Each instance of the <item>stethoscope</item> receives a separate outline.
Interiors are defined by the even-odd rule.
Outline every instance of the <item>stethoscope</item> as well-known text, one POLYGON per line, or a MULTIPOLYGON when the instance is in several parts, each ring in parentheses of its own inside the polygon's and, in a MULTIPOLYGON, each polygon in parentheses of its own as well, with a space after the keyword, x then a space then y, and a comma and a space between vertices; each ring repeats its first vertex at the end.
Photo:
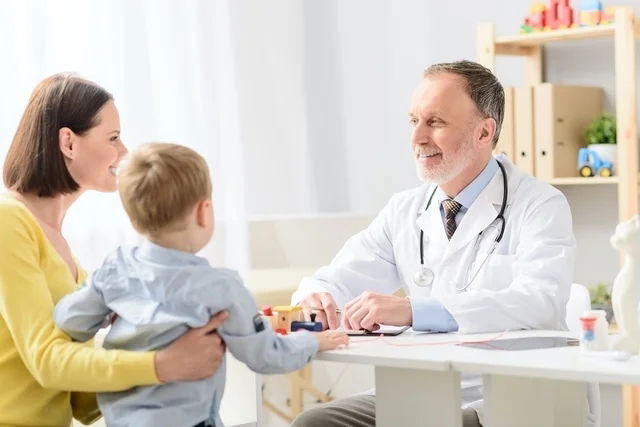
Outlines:
MULTIPOLYGON (((497 230, 496 222, 500 221, 500 228, 492 246, 477 270, 470 280, 468 279, 471 262, 467 267, 466 275, 467 283, 460 289, 456 284, 456 290, 460 292, 464 291, 472 284, 479 272, 492 254, 503 237, 506 223, 504 216, 508 195, 507 174, 501 162, 496 160, 501 171, 503 180, 503 195, 501 207, 497 216, 487 228, 478 234, 474 247, 477 248, 485 232, 490 228, 495 227, 497 230)), ((416 286, 423 287, 427 287, 433 284, 435 277, 434 271, 424 265, 424 231, 421 229, 419 238, 420 256, 420 265, 419 269, 414 276, 414 282, 416 286)), ((425 213, 429 208, 433 198, 437 190, 437 186, 428 200, 425 210, 425 213)))

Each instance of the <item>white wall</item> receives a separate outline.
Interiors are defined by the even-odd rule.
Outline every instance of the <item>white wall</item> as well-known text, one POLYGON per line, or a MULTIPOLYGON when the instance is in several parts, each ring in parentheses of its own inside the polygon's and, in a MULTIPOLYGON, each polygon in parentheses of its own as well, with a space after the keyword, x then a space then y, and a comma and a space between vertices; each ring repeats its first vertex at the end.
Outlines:
MULTIPOLYGON (((100 81, 117 94, 129 146, 150 139, 211 142, 209 137, 228 122, 220 112, 234 110, 217 86, 211 87, 224 68, 217 43, 229 43, 239 113, 242 171, 224 150, 209 153, 221 164, 213 164, 218 213, 226 205, 240 206, 230 216, 242 217, 244 205, 231 197, 222 197, 220 183, 231 183, 228 194, 246 198, 246 211, 251 215, 286 215, 344 212, 372 215, 382 207, 392 193, 418 184, 411 158, 406 115, 411 92, 430 63, 475 57, 475 35, 478 22, 495 21, 498 35, 514 34, 528 9, 530 0, 437 1, 417 0, 282 0, 270 2, 259 0, 234 0, 229 2, 231 38, 222 40, 212 32, 226 17, 216 6, 222 2, 197 1, 179 12, 169 14, 171 2, 113 3, 90 2, 81 7, 74 2, 63 2, 69 9, 36 0, 29 2, 9 2, 6 11, 18 14, 0 28, 0 40, 11 40, 17 33, 19 43, 3 43, 5 55, 21 72, 3 80, 0 111, 0 147, 4 153, 30 90, 41 74, 72 68, 100 81), (64 34, 58 30, 61 20, 43 19, 42 4, 52 16, 72 10, 79 25, 64 34), (84 62, 84 45, 97 37, 96 47, 105 54, 84 62), (205 30, 197 38, 185 17, 193 15, 205 30), (58 59, 51 48, 58 41, 66 47, 58 59), (32 29, 37 16, 42 20, 42 33, 32 29), (167 16, 171 16, 172 31, 166 31, 167 16), (87 42, 76 49, 71 39, 87 42)), ((587 284, 611 280, 617 270, 617 257, 606 240, 617 224, 615 186, 591 186, 587 188, 562 187, 572 205, 579 248, 575 280, 587 284)), ((550 82, 587 84, 605 87, 607 107, 615 105, 613 94, 613 40, 557 43, 548 48, 546 74, 550 82)), ((496 69, 505 86, 522 83, 522 60, 500 57, 496 69)), ((627 0, 632 5, 640 14, 640 0, 627 0)))
MULTIPOLYGON (((242 26, 235 35, 245 49, 237 60, 254 82, 249 86, 257 102, 240 106, 241 116, 247 118, 248 149, 247 207, 250 214, 283 214, 336 211, 373 213, 380 209, 392 193, 417 184, 409 148, 409 132, 406 116, 411 91, 420 79, 422 69, 432 63, 475 57, 475 33, 478 22, 494 21, 498 35, 515 34, 530 4, 529 0, 497 0, 442 2, 418 0, 361 0, 285 1, 268 4, 241 0, 236 3, 238 9, 252 10, 255 18, 249 28, 242 26), (278 110, 287 103, 286 110, 278 110)), ((572 205, 578 246, 575 280, 589 285, 601 280, 611 282, 617 270, 617 256, 607 241, 617 222, 615 186, 561 187, 572 205)), ((602 86, 606 91, 606 108, 614 107, 613 40, 598 40, 585 42, 559 43, 549 47, 545 55, 547 80, 556 83, 602 86)), ((523 82, 523 61, 516 58, 498 58, 497 74, 506 86, 523 82)), ((640 13, 640 0, 627 1, 640 13)))

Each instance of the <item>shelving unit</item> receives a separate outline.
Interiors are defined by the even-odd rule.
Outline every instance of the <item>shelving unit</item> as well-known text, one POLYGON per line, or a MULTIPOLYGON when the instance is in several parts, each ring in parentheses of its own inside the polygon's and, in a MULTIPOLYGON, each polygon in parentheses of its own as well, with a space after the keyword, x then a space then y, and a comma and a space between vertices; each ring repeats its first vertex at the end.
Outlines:
MULTIPOLYGON (((640 37, 640 26, 635 20, 633 8, 625 7, 616 10, 614 23, 600 26, 547 31, 496 38, 494 23, 484 23, 479 25, 477 31, 477 61, 495 72, 495 55, 512 55, 525 57, 525 85, 535 85, 543 82, 543 63, 542 50, 545 44, 562 41, 576 41, 610 37, 614 38, 615 60, 615 74, 616 116, 618 155, 616 168, 617 172, 616 176, 608 178, 554 178, 548 181, 554 185, 579 185, 616 184, 618 196, 618 216, 620 221, 624 221, 639 213, 638 139, 636 113, 636 68, 635 39, 640 37)), ((640 427, 640 387, 625 386, 623 392, 624 427, 640 427)))
POLYGON ((635 38, 640 36, 640 25, 636 23, 632 8, 620 8, 616 10, 615 23, 601 26, 548 31, 501 37, 496 37, 494 23, 480 23, 477 32, 477 50, 478 62, 495 71, 495 55, 513 55, 525 57, 525 84, 532 85, 543 83, 543 70, 542 49, 545 44, 561 41, 584 40, 599 38, 613 37, 615 46, 616 114, 618 137, 618 161, 616 166, 617 176, 609 178, 554 178, 548 181, 554 185, 617 184, 619 221, 624 221, 637 214, 639 206, 637 125, 636 120, 636 95, 635 38))

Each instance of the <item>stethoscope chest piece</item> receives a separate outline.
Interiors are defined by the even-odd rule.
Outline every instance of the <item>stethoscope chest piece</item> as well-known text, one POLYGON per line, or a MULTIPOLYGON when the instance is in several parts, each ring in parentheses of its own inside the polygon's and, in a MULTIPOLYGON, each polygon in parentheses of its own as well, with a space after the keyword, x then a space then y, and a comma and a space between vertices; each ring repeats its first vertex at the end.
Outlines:
POLYGON ((423 265, 421 265, 414 275, 414 282, 416 286, 423 287, 427 287, 432 285, 434 281, 435 275, 433 271, 429 268, 423 265))

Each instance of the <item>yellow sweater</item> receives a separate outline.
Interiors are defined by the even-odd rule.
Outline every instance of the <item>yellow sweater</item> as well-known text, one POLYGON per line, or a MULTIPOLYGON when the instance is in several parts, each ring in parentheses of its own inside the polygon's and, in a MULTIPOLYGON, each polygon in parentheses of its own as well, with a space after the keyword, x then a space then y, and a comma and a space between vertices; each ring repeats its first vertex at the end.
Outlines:
MULTIPOLYGON (((64 295, 73 291, 77 286, 67 265, 53 247, 33 216, 23 204, 7 195, 0 195, 0 427, 35 426, 67 427, 71 424, 72 404, 85 405, 92 396, 70 394, 68 390, 89 392, 122 390, 138 385, 157 384, 152 352, 133 352, 97 349, 83 344, 71 342, 70 338, 55 327, 52 317, 54 306, 64 295)), ((84 280, 86 274, 83 270, 79 275, 79 283, 84 280)))

